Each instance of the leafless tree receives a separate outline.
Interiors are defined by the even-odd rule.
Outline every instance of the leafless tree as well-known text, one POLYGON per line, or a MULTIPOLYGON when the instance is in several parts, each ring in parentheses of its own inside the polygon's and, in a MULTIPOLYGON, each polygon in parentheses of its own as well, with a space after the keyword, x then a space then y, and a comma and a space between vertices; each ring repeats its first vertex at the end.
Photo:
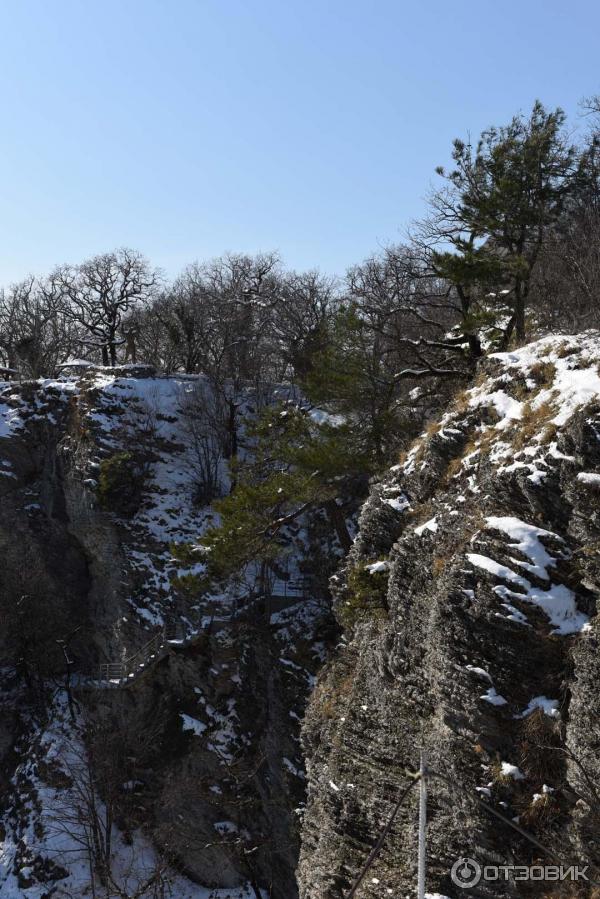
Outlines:
POLYGON ((116 365, 118 347, 127 341, 119 334, 124 320, 133 309, 147 302, 153 295, 159 281, 159 273, 151 267, 141 254, 128 249, 119 250, 94 257, 77 266, 63 265, 54 270, 43 286, 45 298, 57 305, 63 315, 83 329, 88 337, 81 342, 86 346, 101 353, 103 365, 116 365))
POLYGON ((362 343, 357 348, 365 381, 362 393, 365 402, 364 421, 372 423, 372 435, 384 455, 384 446, 390 447, 410 438, 421 426, 424 417, 443 404, 458 379, 469 377, 468 350, 464 340, 455 339, 453 328, 459 318, 454 297, 447 283, 431 274, 425 263, 413 246, 400 245, 385 248, 380 254, 370 257, 348 272, 346 302, 352 308, 361 328, 354 331, 362 343))
POLYGON ((45 823, 50 834, 61 836, 65 845, 65 857, 60 860, 68 865, 68 857, 85 861, 88 867, 91 893, 95 897, 106 899, 164 899, 168 894, 168 862, 151 853, 144 858, 133 832, 145 822, 140 819, 139 798, 134 791, 141 772, 145 771, 155 758, 162 732, 160 719, 149 719, 146 709, 116 703, 102 706, 93 714, 81 742, 66 742, 61 756, 68 782, 45 811, 45 823))
POLYGON ((239 400, 242 389, 252 386, 259 393, 264 382, 269 380, 269 356, 273 346, 272 312, 279 301, 280 276, 278 258, 273 254, 254 257, 229 255, 202 265, 191 265, 176 281, 171 292, 163 298, 157 309, 171 342, 179 356, 179 364, 186 372, 203 372, 209 380, 221 406, 226 407, 227 457, 237 454, 239 400))
POLYGON ((64 361, 77 345, 78 333, 72 324, 64 319, 52 298, 46 295, 40 284, 32 276, 0 291, 0 358, 6 367, 17 370, 23 375, 34 378, 44 375, 53 374, 59 362, 64 361))
POLYGON ((223 488, 221 466, 228 443, 227 424, 227 410, 222 403, 222 399, 211 387, 205 378, 182 386, 179 403, 182 415, 182 426, 188 438, 188 464, 195 482, 195 501, 204 505, 222 493, 223 488))
POLYGON ((579 156, 578 168, 572 190, 559 221, 548 236, 541 249, 531 293, 536 321, 542 329, 560 328, 573 331, 600 326, 600 97, 591 97, 583 103, 589 128, 579 156))
POLYGON ((549 238, 542 252, 531 291, 533 310, 542 329, 555 329, 576 331, 592 327, 600 327, 600 211, 591 206, 579 210, 554 234, 549 238))
POLYGON ((328 329, 332 314, 338 300, 338 286, 335 279, 322 276, 316 271, 303 273, 289 272, 283 276, 280 291, 280 300, 274 305, 272 317, 274 376, 278 381, 295 377, 302 379, 313 369, 318 354, 324 351, 327 345, 328 329))

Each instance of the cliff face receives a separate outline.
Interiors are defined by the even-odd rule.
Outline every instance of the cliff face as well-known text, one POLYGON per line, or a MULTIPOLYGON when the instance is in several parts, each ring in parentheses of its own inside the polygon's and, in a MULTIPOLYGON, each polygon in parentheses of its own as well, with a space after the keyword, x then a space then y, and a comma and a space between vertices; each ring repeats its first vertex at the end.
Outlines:
MULTIPOLYGON (((371 491, 351 553, 332 584, 343 637, 323 667, 330 624, 323 601, 311 595, 277 610, 247 603, 249 584, 229 593, 188 597, 171 582, 199 568, 176 560, 172 543, 196 540, 215 514, 198 492, 198 433, 190 423, 189 393, 197 392, 191 420, 211 401, 201 380, 153 377, 150 372, 96 372, 77 379, 4 386, 0 393, 0 595, 2 655, 0 898, 105 895, 217 899, 335 899, 343 896, 374 844, 424 748, 430 768, 428 890, 446 896, 466 895, 450 881, 450 868, 461 855, 504 865, 542 859, 542 850, 521 833, 491 815, 481 798, 566 863, 600 865, 598 639, 600 451, 600 346, 598 334, 574 338, 549 338, 515 352, 487 358, 478 380, 371 491), (107 873, 91 868, 83 823, 90 793, 101 824, 110 823, 111 866, 107 873), (97 683, 98 664, 111 663, 132 671, 131 655, 175 622, 177 634, 122 683, 97 683), (300 746, 300 723, 311 693, 300 746), (303 815, 307 761, 308 801, 303 815)), ((380 856, 360 888, 360 898, 414 895, 416 860, 416 796, 402 806, 380 856)), ((324 542, 318 520, 286 534, 293 577, 336 549, 324 542)), ((515 885, 479 883, 472 895, 511 895, 515 885)), ((254 414, 256 396, 239 397, 240 417, 254 414)), ((227 490, 227 464, 221 460, 217 474, 227 490)), ((548 884, 529 893, 552 895, 548 884)))
MULTIPOLYGON (((489 357, 475 387, 460 394, 453 407, 374 488, 361 514, 359 535, 342 571, 334 580, 336 614, 344 626, 344 639, 318 678, 302 732, 308 768, 308 796, 298 877, 302 899, 343 897, 377 839, 423 748, 435 777, 430 780, 428 839, 428 890, 448 896, 466 895, 450 881, 450 868, 461 855, 492 864, 529 864, 545 853, 478 803, 480 798, 526 830, 565 863, 590 863, 590 879, 600 864, 598 790, 600 786, 600 716, 597 602, 600 585, 600 342, 597 333, 576 337, 547 338, 515 352, 489 357)), ((414 794, 402 807, 381 854, 358 891, 361 898, 414 895, 416 879, 416 798, 414 794)), ((472 895, 511 895, 516 884, 479 883, 472 895)), ((553 884, 529 885, 530 894, 551 895, 553 884)))
MULTIPOLYGON (((202 379, 155 378, 150 371, 91 371, 78 378, 2 386, 0 397, 0 610, 2 614, 0 760, 2 784, 0 839, 0 897, 160 896, 231 899, 268 895, 288 899, 297 893, 294 873, 299 847, 299 806, 303 805, 305 779, 298 735, 306 699, 323 654, 322 633, 329 611, 315 597, 293 597, 278 610, 246 603, 247 584, 237 594, 189 595, 173 589, 172 580, 202 568, 175 560, 172 543, 196 541, 215 514, 197 495, 203 474, 193 422, 210 410, 211 397, 202 379), (173 639, 137 669, 128 659, 166 626, 175 629, 173 639), (105 840, 108 825, 111 861, 106 871, 95 869, 89 858, 105 840), (107 663, 125 667, 127 680, 98 681, 98 666, 107 663), (85 824, 95 819, 95 833, 85 824)), ((310 522, 307 529, 289 535, 290 567, 302 565, 310 554, 310 522)), ((239 397, 240 423, 256 409, 256 397, 249 390, 239 397)), ((227 490, 227 463, 221 459, 216 476, 227 490)))

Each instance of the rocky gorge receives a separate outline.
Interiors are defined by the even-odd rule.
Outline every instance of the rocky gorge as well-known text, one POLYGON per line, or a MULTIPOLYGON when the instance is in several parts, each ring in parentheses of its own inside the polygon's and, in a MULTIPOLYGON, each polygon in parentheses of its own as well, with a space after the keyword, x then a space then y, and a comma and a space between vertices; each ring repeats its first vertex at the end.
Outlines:
MULTIPOLYGON (((387 472, 372 483, 352 548, 330 581, 330 591, 294 597, 275 611, 243 591, 190 597, 179 587, 194 566, 179 562, 173 544, 198 540, 214 513, 193 500, 193 446, 182 419, 184 397, 201 379, 162 377, 140 369, 95 370, 60 379, 3 385, 0 427, 0 582, 3 629, 1 772, 3 786, 0 898, 108 895, 89 865, 90 844, 100 841, 109 857, 109 895, 289 899, 343 899, 425 752, 430 770, 427 883, 431 895, 511 896, 521 888, 511 881, 460 890, 449 878, 453 862, 466 855, 483 864, 531 864, 545 856, 588 866, 591 881, 600 864, 598 837, 600 789, 597 624, 600 468, 600 337, 590 332, 576 337, 555 336, 484 359, 475 379, 387 472), (141 671, 125 665, 152 637, 175 623, 176 629, 141 671), (101 681, 98 669, 120 664, 125 675, 101 681), (93 833, 82 824, 92 802, 95 812, 93 833)), ((416 796, 401 807, 380 854, 359 888, 361 898, 416 895, 416 796)), ((309 572, 318 550, 339 565, 338 550, 324 542, 316 520, 285 534, 292 573, 309 572)), ((545 886, 528 885, 529 895, 562 895, 545 886)), ((249 391, 242 399, 249 415, 256 399, 249 391)), ((579 885, 580 895, 592 895, 593 885, 579 885)))

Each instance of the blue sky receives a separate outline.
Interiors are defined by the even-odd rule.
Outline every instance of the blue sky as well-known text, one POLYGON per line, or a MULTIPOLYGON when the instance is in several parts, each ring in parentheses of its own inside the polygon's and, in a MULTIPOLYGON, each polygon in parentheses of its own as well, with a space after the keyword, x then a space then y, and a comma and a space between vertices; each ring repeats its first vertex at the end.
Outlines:
POLYGON ((0 0, 0 107, 4 124, 0 141, 0 284, 122 245, 138 248, 171 277, 188 262, 232 251, 278 250, 290 267, 340 272, 386 243, 400 240, 409 221, 421 215, 435 165, 448 163, 451 138, 507 121, 514 112, 528 109, 536 97, 567 110, 575 127, 580 97, 600 91, 597 44, 600 31, 600 4, 595 0, 477 0, 329 0, 25 0, 0 0))

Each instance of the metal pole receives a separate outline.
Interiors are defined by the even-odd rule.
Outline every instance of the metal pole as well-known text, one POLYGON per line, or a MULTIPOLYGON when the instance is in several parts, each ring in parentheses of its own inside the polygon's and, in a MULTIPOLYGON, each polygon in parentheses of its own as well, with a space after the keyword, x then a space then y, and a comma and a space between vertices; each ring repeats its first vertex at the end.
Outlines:
POLYGON ((418 872, 417 895, 418 899, 424 899, 425 895, 426 867, 426 827, 427 805, 426 762, 425 754, 422 750, 420 762, 419 799, 419 823, 418 846, 418 872))

